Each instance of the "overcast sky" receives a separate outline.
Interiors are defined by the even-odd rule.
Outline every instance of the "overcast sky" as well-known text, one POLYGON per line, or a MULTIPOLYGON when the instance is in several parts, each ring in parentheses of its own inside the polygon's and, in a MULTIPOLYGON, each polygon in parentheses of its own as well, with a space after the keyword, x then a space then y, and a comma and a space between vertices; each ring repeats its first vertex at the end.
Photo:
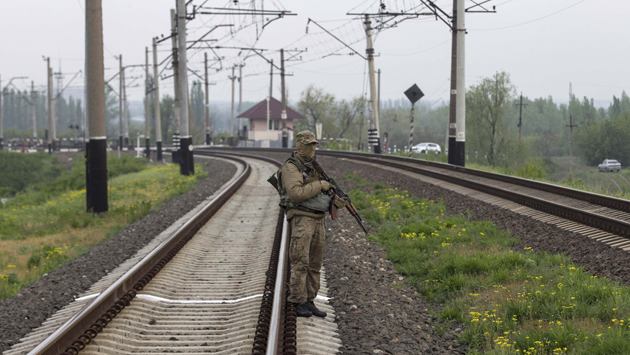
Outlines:
MULTIPOLYGON (((498 71, 508 71, 518 91, 529 97, 553 96, 555 100, 566 101, 569 96, 569 82, 573 82, 573 94, 607 101, 628 87, 630 50, 628 18, 630 1, 608 0, 493 0, 497 14, 467 14, 466 80, 468 86, 498 71)), ((257 17, 257 23, 231 34, 228 27, 218 28, 206 38, 220 39, 216 45, 268 49, 262 54, 279 62, 278 48, 308 48, 301 60, 287 63, 287 83, 291 100, 298 100, 301 92, 311 83, 341 98, 351 98, 364 93, 366 88, 365 61, 356 55, 350 57, 348 49, 339 50, 341 44, 311 24, 306 35, 307 19, 311 18, 333 32, 360 53, 365 54, 365 40, 361 22, 345 14, 349 12, 377 11, 379 0, 322 0, 314 1, 265 0, 265 10, 286 9, 299 15, 270 22, 256 41, 256 30, 260 33, 264 19, 257 17), (321 58, 333 52, 339 54, 321 58)), ((68 82, 73 73, 84 68, 85 0, 1 0, 0 5, 0 28, 3 34, 0 49, 0 72, 4 85, 10 77, 29 76, 29 80, 13 82, 23 89, 34 79, 36 86, 44 86, 47 70, 41 56, 51 56, 56 72, 60 64, 68 82)), ((429 100, 448 99, 450 68, 450 31, 444 23, 426 17, 403 22, 397 27, 380 32, 375 40, 376 67, 382 70, 382 98, 400 98, 403 91, 414 83, 418 84, 429 100)), ((118 63, 114 56, 122 53, 125 65, 144 63, 144 48, 151 43, 151 37, 170 33, 170 9, 174 7, 176 0, 103 0, 106 80, 118 72, 118 63)), ((269 91, 269 66, 262 58, 254 56, 247 59, 243 68, 243 100, 261 101, 269 91)), ((231 95, 229 66, 241 61, 249 53, 223 49, 214 51, 224 60, 211 64, 222 71, 212 71, 211 100, 228 101, 231 95)), ((252 23, 251 17, 199 16, 188 24, 188 39, 198 38, 217 24, 236 23, 235 29, 252 23)), ((215 53, 198 49, 189 51, 190 67, 202 73, 204 51, 213 59, 215 53)), ((390 11, 419 7, 420 0, 384 1, 390 11)), ((139 86, 127 89, 133 99, 141 99, 145 89, 139 86)), ((160 62, 169 54, 170 39, 160 46, 160 62)), ((215 7, 234 6, 232 2, 209 0, 205 5, 215 7)), ((163 81, 161 94, 173 94, 172 80, 163 81)), ((143 71, 138 68, 127 75, 138 78, 135 83, 142 83, 143 71)), ((450 13, 452 0, 437 0, 437 4, 450 13)), ((279 76, 274 76, 274 96, 280 99, 279 76)), ((249 2, 240 1, 240 7, 249 8, 249 2)), ((81 86, 83 77, 72 83, 81 86)), ((119 83, 114 79, 111 84, 117 88, 119 83)), ((198 6, 204 0, 193 0, 198 6)), ((256 0, 256 7, 260 8, 260 0, 256 0)), ((168 68, 162 75, 170 75, 168 68)))

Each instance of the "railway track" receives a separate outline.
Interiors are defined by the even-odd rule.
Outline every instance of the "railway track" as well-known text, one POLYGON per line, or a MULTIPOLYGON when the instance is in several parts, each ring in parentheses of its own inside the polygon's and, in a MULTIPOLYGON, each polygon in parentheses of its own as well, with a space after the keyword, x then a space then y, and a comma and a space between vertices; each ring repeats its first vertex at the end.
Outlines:
MULTIPOLYGON (((317 324, 299 327, 291 304, 285 301, 288 263, 287 252, 288 246, 287 223, 277 203, 277 192, 265 181, 278 167, 279 163, 270 159, 223 157, 238 161, 242 167, 231 182, 196 210, 183 217, 184 221, 161 240, 147 247, 143 252, 122 265, 92 288, 93 293, 85 294, 57 313, 5 354, 95 354, 148 353, 285 354, 333 354, 340 343, 331 329, 333 315, 317 324), (299 351, 297 331, 315 335, 324 345, 308 351, 299 351)), ((332 311, 324 298, 316 300, 320 307, 332 311)), ((202 152, 198 155, 223 155, 202 152)))
MULTIPOLYGON (((160 242, 160 246, 144 256, 130 261, 126 272, 106 277, 101 291, 81 298, 45 323, 42 327, 5 354, 71 354, 160 353, 169 352, 188 353, 211 352, 221 354, 332 354, 340 347, 332 310, 324 297, 316 299, 316 303, 332 315, 321 321, 294 317, 290 304, 285 303, 287 274, 286 255, 286 224, 276 204, 277 194, 265 181, 279 163, 256 155, 262 153, 290 153, 287 149, 213 148, 196 150, 196 156, 212 155, 240 160, 243 167, 234 181, 202 208, 186 217, 187 221, 160 242), (174 256, 172 248, 182 249, 174 256)), ((420 160, 389 156, 319 150, 318 155, 339 158, 411 176, 592 238, 630 251, 630 201, 619 199, 534 181, 420 160)))
MULTIPOLYGON (((499 174, 453 166, 446 164, 394 156, 321 150, 316 153, 321 156, 327 156, 350 160, 403 173, 421 175, 425 178, 449 183, 449 188, 467 194, 476 191, 483 194, 477 197, 501 206, 545 222, 554 224, 562 228, 577 232, 619 248, 630 251, 630 201, 541 182, 499 174), (509 201, 513 204, 507 204, 503 201, 509 201)), ((224 148, 223 148, 214 148, 210 150, 228 152, 261 152, 288 153, 287 149, 224 148)))

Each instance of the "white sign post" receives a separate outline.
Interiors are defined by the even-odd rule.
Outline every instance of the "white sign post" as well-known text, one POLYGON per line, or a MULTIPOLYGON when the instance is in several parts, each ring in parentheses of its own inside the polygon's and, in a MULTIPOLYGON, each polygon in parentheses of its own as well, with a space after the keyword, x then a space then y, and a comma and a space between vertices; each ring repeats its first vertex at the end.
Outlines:
POLYGON ((321 123, 317 123, 316 126, 316 136, 317 140, 321 140, 322 138, 322 134, 323 124, 321 123))

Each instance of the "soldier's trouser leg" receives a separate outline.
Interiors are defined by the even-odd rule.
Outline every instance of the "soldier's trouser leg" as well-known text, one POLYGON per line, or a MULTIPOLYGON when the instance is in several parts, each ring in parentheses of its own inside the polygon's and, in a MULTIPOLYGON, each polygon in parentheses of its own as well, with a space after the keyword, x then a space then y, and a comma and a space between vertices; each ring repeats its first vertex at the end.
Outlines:
MULTIPOLYGON (((289 249, 289 259, 291 268, 290 283, 290 293, 288 301, 294 303, 303 303, 307 301, 309 293, 307 287, 310 270, 310 257, 312 252, 311 247, 315 249, 323 249, 317 253, 322 254, 324 245, 319 241, 314 242, 315 236, 319 236, 323 237, 323 219, 321 219, 321 231, 319 228, 318 219, 304 216, 294 216, 291 221, 291 227, 292 231, 289 249)), ((317 268, 317 274, 312 277, 314 282, 316 278, 316 292, 319 288, 319 268, 317 268)), ((317 260, 313 265, 313 267, 317 266, 317 260)), ((318 266, 321 267, 321 259, 318 266)))
POLYGON ((308 301, 313 301, 317 295, 320 287, 320 272, 323 262, 323 256, 326 244, 325 229, 324 223, 325 219, 314 219, 314 233, 311 241, 309 258, 308 273, 306 282, 307 298, 308 301))

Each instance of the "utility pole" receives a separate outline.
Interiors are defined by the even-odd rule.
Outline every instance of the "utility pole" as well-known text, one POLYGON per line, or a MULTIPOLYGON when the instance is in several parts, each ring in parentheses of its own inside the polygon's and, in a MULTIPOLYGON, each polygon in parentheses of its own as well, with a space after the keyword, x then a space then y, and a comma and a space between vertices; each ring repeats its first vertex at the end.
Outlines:
POLYGON ((122 151, 123 141, 123 104, 124 106, 123 99, 123 93, 124 79, 123 81, 124 73, 124 69, 122 61, 122 53, 119 57, 119 129, 118 152, 122 151))
POLYGON ((179 61, 177 37, 177 15, 174 9, 171 9, 172 29, 171 28, 172 48, 172 54, 173 60, 172 64, 174 73, 174 107, 175 129, 175 135, 178 136, 180 135, 181 116, 180 109, 180 95, 178 87, 179 83, 179 61))
POLYGON ((378 83, 377 88, 377 108, 380 116, 380 111, 381 105, 380 107, 381 99, 381 69, 378 69, 377 74, 378 83))
POLYGON ((273 59, 271 59, 270 62, 270 82, 269 97, 273 97, 273 67, 274 69, 273 59))
POLYGON ((573 129, 574 127, 578 127, 578 125, 573 125, 572 120, 572 115, 570 115, 570 124, 565 127, 571 128, 570 129, 570 174, 572 174, 572 141, 573 129))
POLYGON ((189 108, 188 103, 189 101, 187 67, 186 27, 186 0, 177 0, 177 33, 179 61, 179 79, 177 83, 180 95, 180 131, 181 135, 180 142, 180 149, 181 153, 180 162, 180 173, 183 175, 189 175, 194 174, 194 167, 192 147, 192 139, 190 134, 189 119, 189 108))
MULTIPOLYGON (((52 139, 52 149, 54 152, 57 148, 56 147, 56 139, 57 141, 56 130, 57 119, 56 116, 56 99, 53 92, 54 88, 54 70, 51 66, 50 70, 51 90, 51 109, 52 121, 51 125, 52 139)), ((57 89, 60 90, 60 88, 57 89)))
MULTIPOLYGON (((239 67, 239 80, 238 78, 239 84, 239 98, 238 111, 239 117, 242 112, 242 98, 243 82, 242 69, 244 65, 245 64, 240 64, 239 67)), ((242 132, 243 127, 242 122, 242 118, 238 118, 238 127, 237 132, 242 132)), ((240 138, 241 134, 239 134, 240 138)))
POLYGON ((281 79, 282 101, 282 110, 281 114, 282 126, 282 148, 288 148, 288 131, 286 126, 287 114, 286 86, 285 85, 285 68, 284 49, 281 49, 281 79))
POLYGON ((33 134, 33 138, 37 140, 37 133, 36 112, 36 93, 34 89, 34 81, 31 81, 31 102, 32 114, 33 134))
POLYGON ((438 19, 448 25, 452 32, 451 77, 451 88, 448 133, 448 163, 454 165, 465 166, 465 98, 466 94, 465 77, 465 36, 466 32, 465 17, 465 12, 482 13, 496 13, 495 6, 490 9, 486 8, 484 4, 490 1, 474 2, 474 5, 468 8, 465 7, 465 0, 453 0, 453 10, 452 15, 449 15, 432 1, 428 0, 420 0, 421 3, 438 19))
POLYGON ((456 145, 457 123, 456 113, 457 109, 457 39, 458 31, 456 30, 457 8, 458 0, 453 0, 453 12, 451 32, 452 32, 451 61, 450 96, 449 111, 448 140, 448 163, 452 165, 460 165, 457 160, 458 154, 456 145))
POLYGON ((103 39, 102 14, 102 0, 86 0, 86 38, 87 94, 89 105, 86 106, 89 111, 88 116, 90 120, 89 129, 89 141, 86 161, 88 173, 89 194, 86 194, 87 198, 86 204, 88 212, 102 213, 108 211, 107 168, 106 136, 104 80, 103 39))
POLYGON ((519 142, 521 141, 522 123, 522 111, 524 106, 528 106, 525 104, 523 104, 523 97, 521 92, 520 99, 520 103, 516 104, 515 105, 515 106, 519 106, 519 121, 518 125, 519 133, 519 142))
POLYGON ((149 71, 149 52, 148 47, 145 47, 145 140, 146 152, 146 156, 150 161, 150 94, 149 71))
POLYGON ((231 136, 235 135, 234 134, 234 114, 235 94, 235 78, 236 80, 235 72, 235 68, 233 65, 232 70, 232 75, 227 77, 232 81, 232 89, 231 104, 230 135, 231 136))
POLYGON ((456 111, 456 157, 456 165, 465 166, 465 116, 466 118, 465 105, 466 88, 465 81, 465 36, 466 32, 465 25, 465 0, 457 0, 457 6, 453 11, 457 13, 455 23, 456 25, 455 30, 457 37, 457 56, 456 61, 457 67, 456 102, 457 106, 456 111))
POLYGON ((122 74, 123 86, 122 91, 123 99, 122 97, 123 103, 123 112, 124 134, 124 143, 128 150, 133 150, 133 141, 130 147, 129 136, 129 127, 128 123, 129 119, 128 105, 129 105, 126 94, 126 80, 124 68, 122 74))
POLYGON ((205 145, 211 145, 210 128, 210 124, 209 101, 209 92, 208 69, 208 64, 207 51, 204 54, 204 64, 205 74, 204 78, 205 90, 205 145))
POLYGON ((154 89, 154 105, 156 125, 156 145, 157 151, 156 162, 163 162, 162 153, 162 138, 161 121, 160 102, 159 79, 158 67, 157 48, 157 39, 153 37, 153 59, 154 81, 155 88, 154 89))
POLYGON ((374 61, 374 52, 372 38, 372 30, 369 15, 366 14, 364 24, 366 33, 367 47, 366 51, 369 70, 368 77, 369 75, 370 87, 371 111, 368 139, 369 144, 373 146, 374 153, 379 154, 381 153, 379 129, 379 117, 376 87, 374 61))
POLYGON ((48 150, 49 154, 52 154, 53 146, 52 137, 53 115, 54 108, 52 104, 53 101, 52 96, 53 95, 52 70, 50 66, 50 59, 48 56, 47 61, 47 69, 48 87, 47 92, 48 124, 47 140, 48 142, 48 150))
MULTIPOLYGON (((187 93, 189 93, 188 98, 188 124, 191 141, 192 142, 194 142, 194 123, 193 118, 195 117, 196 119, 196 114, 194 109, 191 104, 190 99, 190 92, 187 93)), ((188 80, 186 81, 187 85, 187 91, 188 89, 188 80)), ((196 82, 193 82, 193 87, 195 86, 196 82)))

